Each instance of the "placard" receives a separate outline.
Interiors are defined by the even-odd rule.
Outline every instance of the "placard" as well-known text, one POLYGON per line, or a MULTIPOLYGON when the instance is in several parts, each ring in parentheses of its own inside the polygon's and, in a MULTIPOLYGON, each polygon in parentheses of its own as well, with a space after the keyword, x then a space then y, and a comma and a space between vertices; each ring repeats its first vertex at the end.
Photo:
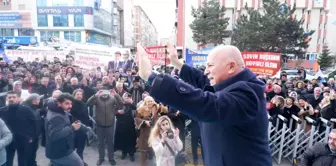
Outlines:
POLYGON ((244 60, 245 66, 247 68, 251 69, 254 73, 259 74, 273 76, 281 69, 281 55, 280 53, 262 52, 242 52, 242 56, 244 60))

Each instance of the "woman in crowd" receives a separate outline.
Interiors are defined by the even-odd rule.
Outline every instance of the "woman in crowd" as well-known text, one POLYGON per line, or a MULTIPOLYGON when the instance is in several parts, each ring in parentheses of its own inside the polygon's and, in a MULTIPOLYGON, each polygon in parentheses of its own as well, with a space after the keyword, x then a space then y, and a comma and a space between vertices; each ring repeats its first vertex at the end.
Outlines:
POLYGON ((151 128, 155 123, 158 118, 159 114, 159 110, 166 110, 168 109, 164 109, 157 104, 156 104, 154 100, 151 96, 147 96, 144 100, 144 103, 137 109, 135 121, 138 131, 139 135, 137 141, 137 147, 138 149, 141 153, 141 166, 146 166, 146 159, 147 157, 151 159, 154 156, 152 156, 150 147, 148 145, 148 140, 151 128))
MULTIPOLYGON (((88 113, 88 107, 83 101, 84 95, 84 91, 81 89, 76 89, 73 93, 74 99, 75 99, 72 104, 72 107, 70 112, 75 121, 79 121, 81 123, 87 126, 90 126, 90 121, 88 113)), ((75 145, 76 151, 79 156, 84 161, 83 156, 83 153, 84 151, 87 138, 87 134, 80 130, 77 130, 75 134, 75 145)), ((86 166, 88 165, 84 162, 84 164, 86 166)))
POLYGON ((152 147, 155 153, 156 159, 156 164, 160 166, 175 166, 175 155, 183 148, 183 144, 179 137, 179 130, 174 128, 170 119, 166 116, 161 116, 157 121, 154 126, 150 134, 149 141, 148 139, 148 144, 152 147))
POLYGON ((122 110, 119 110, 117 115, 116 116, 117 120, 116 124, 115 141, 115 150, 121 150, 122 154, 121 159, 123 160, 126 158, 127 154, 130 156, 130 160, 133 162, 135 160, 134 156, 136 149, 135 150, 136 142, 136 135, 134 119, 134 115, 136 108, 136 107, 133 103, 132 96, 128 93, 124 93, 123 97, 124 103, 122 110))

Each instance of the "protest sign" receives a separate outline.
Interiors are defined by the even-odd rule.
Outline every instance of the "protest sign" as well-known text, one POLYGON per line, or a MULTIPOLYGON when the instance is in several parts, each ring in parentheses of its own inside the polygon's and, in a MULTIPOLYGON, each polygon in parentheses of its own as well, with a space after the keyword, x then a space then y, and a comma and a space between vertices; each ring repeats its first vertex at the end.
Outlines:
POLYGON ((145 51, 149 54, 149 58, 151 62, 151 64, 156 65, 166 65, 170 64, 170 61, 168 55, 166 55, 166 50, 165 46, 152 46, 150 47, 146 47, 145 51))
POLYGON ((262 52, 242 52, 242 56, 244 60, 245 66, 247 68, 248 68, 255 73, 258 74, 273 76, 281 69, 281 55, 280 53, 262 52))
POLYGON ((206 64, 208 54, 203 54, 195 53, 194 51, 187 49, 186 50, 186 63, 191 66, 204 65, 206 64))
POLYGON ((75 47, 75 49, 74 64, 83 67, 81 68, 91 69, 99 67, 104 68, 106 65, 107 67, 108 62, 114 60, 112 52, 109 50, 98 49, 87 47, 75 47))
POLYGON ((34 58, 39 58, 41 60, 45 58, 50 61, 54 61, 54 57, 58 57, 60 60, 64 60, 66 57, 66 52, 64 51, 53 51, 35 50, 5 50, 5 55, 6 55, 8 59, 15 61, 16 60, 20 57, 24 59, 26 61, 33 61, 36 59, 34 58))

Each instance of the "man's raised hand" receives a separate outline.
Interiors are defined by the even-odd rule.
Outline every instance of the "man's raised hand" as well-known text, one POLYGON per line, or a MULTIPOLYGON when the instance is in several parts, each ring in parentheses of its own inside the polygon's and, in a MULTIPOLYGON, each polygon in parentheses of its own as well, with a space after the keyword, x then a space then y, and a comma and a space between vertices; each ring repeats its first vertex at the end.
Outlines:
POLYGON ((152 71, 152 66, 148 57, 148 54, 140 43, 138 43, 137 46, 137 57, 139 61, 139 75, 143 80, 148 81, 148 79, 152 71))

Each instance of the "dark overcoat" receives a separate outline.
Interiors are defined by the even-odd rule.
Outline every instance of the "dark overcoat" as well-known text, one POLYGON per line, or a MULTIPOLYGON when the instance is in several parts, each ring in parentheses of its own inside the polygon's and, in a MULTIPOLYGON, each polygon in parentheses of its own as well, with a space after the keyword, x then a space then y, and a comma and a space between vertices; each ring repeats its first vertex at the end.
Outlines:
POLYGON ((208 86, 209 81, 200 70, 191 67, 187 65, 183 65, 180 73, 180 77, 184 82, 167 75, 157 75, 153 82, 150 94, 155 99, 180 111, 193 119, 199 121, 205 158, 205 165, 210 166, 272 166, 272 161, 268 138, 268 118, 266 108, 266 100, 264 96, 265 84, 256 78, 256 75, 246 68, 238 74, 213 86, 208 86))

